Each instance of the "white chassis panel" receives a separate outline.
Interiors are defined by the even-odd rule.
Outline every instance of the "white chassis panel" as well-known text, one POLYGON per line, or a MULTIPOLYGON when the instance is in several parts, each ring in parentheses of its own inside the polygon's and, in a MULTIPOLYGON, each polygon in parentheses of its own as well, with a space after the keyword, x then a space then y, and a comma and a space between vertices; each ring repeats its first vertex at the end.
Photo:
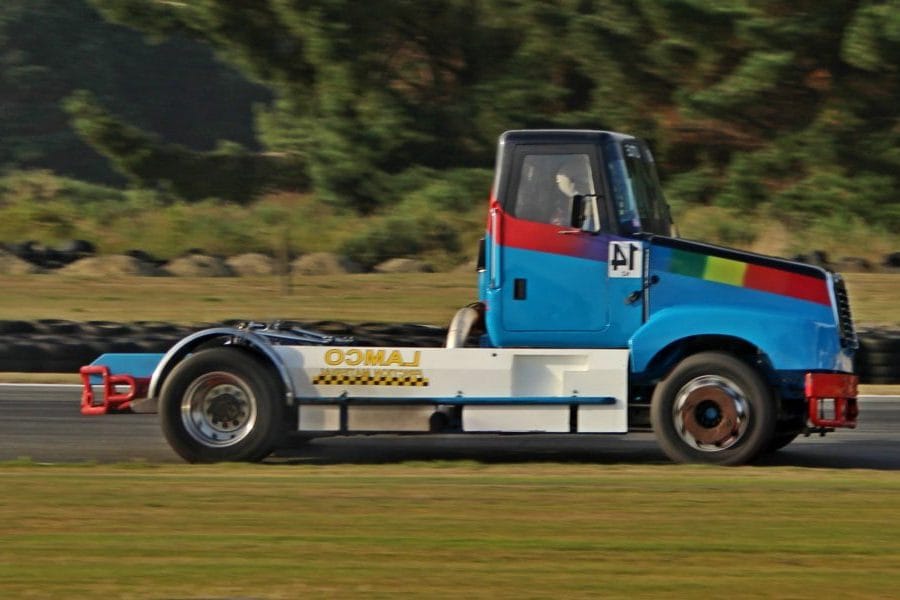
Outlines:
POLYGON ((300 429, 310 431, 337 431, 341 429, 340 404, 346 404, 345 430, 378 430, 374 417, 381 414, 397 425, 383 430, 411 431, 428 430, 427 418, 438 405, 462 405, 463 431, 530 432, 589 432, 622 433, 627 432, 627 392, 628 350, 572 349, 414 348, 374 348, 295 346, 274 346, 291 376, 300 409, 300 429), (402 418, 396 408, 407 408, 408 418, 402 418), (393 407, 392 411, 372 406, 393 407))

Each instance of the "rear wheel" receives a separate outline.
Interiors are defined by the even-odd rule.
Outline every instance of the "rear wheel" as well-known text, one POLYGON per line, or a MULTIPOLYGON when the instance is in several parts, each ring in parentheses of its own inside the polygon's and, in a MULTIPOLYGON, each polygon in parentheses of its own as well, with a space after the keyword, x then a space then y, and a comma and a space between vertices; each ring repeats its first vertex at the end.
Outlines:
POLYGON ((759 374, 747 364, 732 355, 716 352, 704 352, 686 358, 655 388, 651 406, 651 422, 659 445, 668 456, 677 462, 695 462, 731 465, 742 464, 752 460, 771 445, 775 429, 775 412, 772 394, 759 374))
POLYGON ((188 462, 257 461, 265 457, 279 444, 285 433, 284 403, 279 384, 271 370, 252 353, 236 348, 218 347, 197 352, 176 366, 162 387, 159 410, 163 433, 174 450, 188 462))

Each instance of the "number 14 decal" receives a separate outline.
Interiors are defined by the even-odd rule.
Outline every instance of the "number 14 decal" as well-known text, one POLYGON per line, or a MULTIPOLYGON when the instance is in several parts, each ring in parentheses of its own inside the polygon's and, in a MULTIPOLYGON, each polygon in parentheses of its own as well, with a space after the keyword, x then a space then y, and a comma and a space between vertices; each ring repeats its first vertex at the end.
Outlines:
POLYGON ((608 268, 608 276, 619 278, 640 278, 643 274, 643 248, 642 243, 638 242, 611 241, 609 245, 608 268))

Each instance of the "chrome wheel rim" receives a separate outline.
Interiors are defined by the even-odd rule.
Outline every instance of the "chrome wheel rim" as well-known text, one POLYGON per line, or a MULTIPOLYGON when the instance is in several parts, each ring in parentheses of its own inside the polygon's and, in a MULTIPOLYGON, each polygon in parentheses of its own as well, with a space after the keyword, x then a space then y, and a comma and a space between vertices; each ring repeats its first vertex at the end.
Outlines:
POLYGON ((193 381, 184 394, 181 405, 181 420, 188 434, 194 439, 202 444, 212 447, 227 447, 238 443, 244 439, 253 431, 257 417, 257 403, 254 394, 243 380, 233 374, 225 372, 212 372, 203 375, 193 381))
POLYGON ((746 432, 748 426, 750 413, 748 400, 741 388, 729 379, 719 376, 706 375, 696 378, 690 381, 680 389, 676 396, 673 408, 673 420, 676 432, 685 443, 694 449, 707 452, 718 452, 732 447, 739 442, 746 432))

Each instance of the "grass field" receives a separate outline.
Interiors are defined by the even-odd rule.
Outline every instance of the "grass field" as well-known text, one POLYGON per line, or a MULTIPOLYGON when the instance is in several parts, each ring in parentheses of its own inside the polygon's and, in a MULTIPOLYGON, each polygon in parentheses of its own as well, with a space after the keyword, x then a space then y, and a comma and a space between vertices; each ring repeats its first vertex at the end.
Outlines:
POLYGON ((356 322, 368 321, 415 322, 447 325, 455 310, 477 299, 476 277, 474 271, 428 274, 376 274, 294 277, 288 294, 280 278, 209 278, 131 277, 108 280, 49 275, 0 276, 0 319, 62 318, 82 321, 93 320, 133 321, 142 320, 158 320, 185 323, 207 322, 233 318, 248 319, 292 318, 302 320, 335 319, 356 322))
MULTIPOLYGON (((288 294, 279 278, 209 278, 129 277, 112 280, 82 278, 53 275, 0 276, 0 319, 62 318, 76 320, 160 320, 185 323, 195 323, 235 318, 248 319, 291 318, 301 320, 335 319, 356 322, 368 321, 415 322, 447 325, 455 310, 477 299, 476 274, 468 270, 449 273, 419 274, 379 274, 295 277, 288 294)), ((851 274, 845 275, 856 322, 900 324, 900 274, 851 274)))
POLYGON ((674 597, 894 598, 900 582, 900 478, 895 473, 767 468, 726 469, 688 466, 492 465, 441 462, 367 466, 345 465, 322 467, 303 465, 154 466, 148 465, 42 467, 33 465, 0 464, 0 597, 74 598, 282 598, 314 597, 517 598, 674 597))
MULTIPOLYGON (((38 465, 25 461, 0 465, 0 598, 285 598, 310 597, 421 598, 655 598, 666 597, 889 598, 900 588, 900 476, 892 472, 771 467, 722 468, 669 465, 482 464, 463 461, 398 464, 313 466, 298 464, 196 466, 135 464, 117 465, 38 465)), ((0 277, 0 319, 162 320, 192 323, 232 318, 421 322, 445 325, 455 309, 475 298, 473 273, 296 278, 291 295, 283 294, 279 280, 134 278, 111 282, 46 276, 0 277)), ((849 275, 850 296, 858 322, 900 324, 900 275, 849 275)))

